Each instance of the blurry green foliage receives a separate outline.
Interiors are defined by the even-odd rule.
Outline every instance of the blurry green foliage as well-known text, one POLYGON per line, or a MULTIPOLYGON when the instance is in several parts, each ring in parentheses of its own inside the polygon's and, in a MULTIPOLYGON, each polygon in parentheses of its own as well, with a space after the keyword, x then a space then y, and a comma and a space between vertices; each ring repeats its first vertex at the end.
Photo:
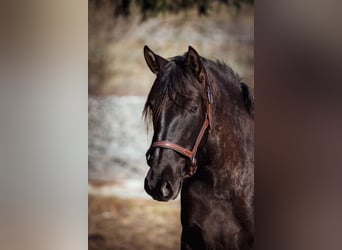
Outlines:
POLYGON ((139 8, 139 9, 143 16, 143 20, 150 16, 153 16, 161 12, 170 12, 175 13, 186 10, 192 7, 197 7, 198 13, 200 15, 207 15, 209 10, 214 3, 220 3, 235 7, 238 11, 240 8, 242 3, 254 5, 254 0, 134 0, 89 0, 89 4, 95 8, 99 8, 111 6, 113 10, 113 17, 124 16, 129 16, 131 13, 132 4, 136 4, 139 8))
POLYGON ((211 0, 213 1, 207 0, 136 0, 139 4, 141 12, 144 13, 150 11, 154 13, 159 12, 166 12, 164 11, 176 12, 187 9, 191 7, 197 6, 199 15, 207 14, 207 11, 215 2, 219 2, 227 5, 231 5, 240 8, 242 2, 243 3, 254 4, 254 0, 211 0))

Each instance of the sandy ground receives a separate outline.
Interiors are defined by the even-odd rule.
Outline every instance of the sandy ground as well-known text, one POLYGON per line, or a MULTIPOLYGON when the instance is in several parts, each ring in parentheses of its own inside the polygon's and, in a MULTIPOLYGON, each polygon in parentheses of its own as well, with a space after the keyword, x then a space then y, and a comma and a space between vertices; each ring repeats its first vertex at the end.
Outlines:
POLYGON ((158 201, 139 199, 123 199, 112 196, 89 195, 88 226, 89 250, 125 249, 130 250, 136 249, 143 250, 148 250, 159 249, 157 250, 179 249, 181 229, 180 220, 180 207, 179 200, 166 203, 156 202, 158 201))

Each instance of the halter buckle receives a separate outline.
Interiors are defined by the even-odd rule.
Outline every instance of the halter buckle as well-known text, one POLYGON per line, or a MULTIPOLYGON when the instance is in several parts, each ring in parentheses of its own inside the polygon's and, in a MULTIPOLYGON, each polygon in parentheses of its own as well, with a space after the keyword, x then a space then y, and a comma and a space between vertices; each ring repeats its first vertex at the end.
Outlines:
POLYGON ((191 165, 195 165, 196 163, 196 161, 195 156, 192 156, 191 159, 191 165))

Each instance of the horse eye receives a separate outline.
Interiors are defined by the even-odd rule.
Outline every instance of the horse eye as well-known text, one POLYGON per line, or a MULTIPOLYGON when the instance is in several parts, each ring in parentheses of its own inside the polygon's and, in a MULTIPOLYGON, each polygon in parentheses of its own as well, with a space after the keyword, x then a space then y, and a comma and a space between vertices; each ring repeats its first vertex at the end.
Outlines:
POLYGON ((191 108, 191 112, 196 112, 198 110, 198 106, 196 105, 192 105, 191 108))

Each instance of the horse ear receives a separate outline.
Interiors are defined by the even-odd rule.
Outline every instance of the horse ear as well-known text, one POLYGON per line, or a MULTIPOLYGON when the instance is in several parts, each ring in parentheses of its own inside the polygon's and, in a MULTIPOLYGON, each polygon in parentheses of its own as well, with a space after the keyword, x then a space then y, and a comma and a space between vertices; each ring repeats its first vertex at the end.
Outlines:
POLYGON ((154 53, 149 47, 145 45, 144 48, 144 55, 146 62, 150 69, 154 74, 158 74, 164 67, 168 62, 168 60, 154 53))
POLYGON ((204 80, 204 71, 202 63, 201 58, 195 49, 190 46, 188 47, 188 51, 186 55, 186 63, 193 71, 201 82, 205 81, 204 80))
POLYGON ((242 93, 243 100, 247 110, 252 117, 254 117, 254 109, 255 111, 254 104, 254 99, 253 94, 252 94, 250 89, 246 83, 242 82, 240 82, 241 89, 242 93))

